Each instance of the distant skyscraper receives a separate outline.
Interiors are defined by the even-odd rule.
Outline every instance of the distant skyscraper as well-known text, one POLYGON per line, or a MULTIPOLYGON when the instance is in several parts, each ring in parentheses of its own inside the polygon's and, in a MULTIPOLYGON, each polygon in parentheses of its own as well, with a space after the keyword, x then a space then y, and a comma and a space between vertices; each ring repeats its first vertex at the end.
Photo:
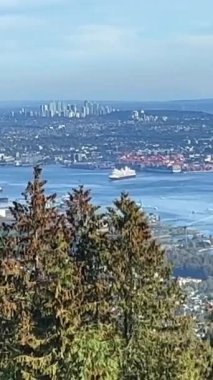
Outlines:
POLYGON ((50 117, 54 117, 56 113, 56 101, 55 103, 54 101, 50 103, 49 106, 50 117))
POLYGON ((77 109, 76 105, 71 105, 71 109, 76 116, 77 109))
POLYGON ((40 115, 41 117, 45 117, 44 106, 45 105, 41 105, 40 108, 40 115))
POLYGON ((63 105, 61 101, 58 101, 56 104, 56 111, 59 116, 61 115, 63 109, 63 105))
POLYGON ((89 115, 93 115, 94 111, 93 113, 93 103, 89 103, 88 105, 89 111, 89 115))
MULTIPOLYGON (((52 117, 56 116, 61 117, 67 117, 71 118, 75 117, 78 118, 80 117, 85 118, 90 115, 98 116, 108 114, 114 111, 111 106, 105 105, 100 105, 96 103, 88 102, 86 99, 81 107, 78 107, 75 105, 66 104, 61 101, 52 101, 48 104, 43 104, 40 106, 40 110, 37 114, 43 117, 52 117)), ((25 115, 26 117, 31 116, 37 116, 35 111, 31 112, 33 110, 29 110, 22 108, 19 112, 20 115, 25 115)))
POLYGON ((99 105, 96 103, 94 103, 93 106, 93 112, 95 116, 96 114, 96 117, 99 113, 99 105))
POLYGON ((81 110, 81 117, 85 118, 87 115, 86 111, 87 113, 87 109, 84 105, 81 110))
POLYGON ((40 116, 43 117, 47 117, 48 115, 48 105, 44 104, 42 104, 40 108, 40 116))

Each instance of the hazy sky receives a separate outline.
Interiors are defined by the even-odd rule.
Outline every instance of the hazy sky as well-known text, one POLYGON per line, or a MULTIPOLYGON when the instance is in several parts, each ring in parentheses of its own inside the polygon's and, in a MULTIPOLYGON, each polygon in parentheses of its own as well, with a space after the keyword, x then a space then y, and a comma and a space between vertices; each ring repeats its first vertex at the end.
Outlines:
POLYGON ((14 0, 0 0, 0 100, 63 98, 61 99, 84 99, 153 100, 213 97, 213 0, 207 0, 14 0))

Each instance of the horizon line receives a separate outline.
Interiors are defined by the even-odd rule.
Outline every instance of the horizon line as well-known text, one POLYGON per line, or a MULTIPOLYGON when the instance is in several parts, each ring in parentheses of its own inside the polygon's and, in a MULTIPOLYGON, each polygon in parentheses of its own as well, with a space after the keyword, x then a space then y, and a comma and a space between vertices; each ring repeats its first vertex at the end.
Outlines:
POLYGON ((113 103, 111 102, 118 103, 163 103, 182 102, 186 102, 207 101, 213 101, 213 97, 201 98, 187 98, 179 99, 181 98, 175 99, 155 100, 129 100, 109 99, 96 99, 91 98, 73 99, 68 99, 62 98, 57 98, 36 99, 8 100, 0 100, 0 103, 24 103, 28 102, 32 103, 57 101, 68 102, 82 102, 86 101, 99 102, 108 102, 113 103))

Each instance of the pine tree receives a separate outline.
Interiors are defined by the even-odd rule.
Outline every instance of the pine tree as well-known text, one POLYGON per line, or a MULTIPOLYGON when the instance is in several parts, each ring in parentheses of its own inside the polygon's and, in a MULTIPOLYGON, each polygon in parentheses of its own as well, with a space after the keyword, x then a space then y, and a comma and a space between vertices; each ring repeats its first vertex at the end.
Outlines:
POLYGON ((190 319, 178 315, 184 299, 176 282, 171 276, 171 269, 166 260, 165 253, 156 240, 152 237, 145 214, 140 209, 126 194, 122 194, 120 199, 114 202, 114 208, 110 208, 108 217, 111 235, 111 245, 108 266, 112 281, 111 291, 117 316, 117 330, 123 343, 122 356, 122 379, 134 380, 143 379, 149 380, 198 379, 207 378, 207 368, 197 365, 199 361, 197 355, 197 351, 201 343, 196 339, 190 319), (192 373, 189 374, 189 367, 192 373))
POLYGON ((64 217, 59 215, 54 205, 55 196, 46 197, 44 193, 44 182, 41 178, 41 170, 37 167, 34 172, 33 182, 28 184, 25 194, 25 204, 15 203, 11 210, 14 217, 14 222, 12 226, 4 226, 2 231, 4 235, 0 255, 0 361, 1 379, 16 379, 35 380, 64 379, 70 358, 70 353, 75 333, 80 325, 78 314, 79 295, 75 294, 77 288, 78 276, 69 254, 69 235, 64 217))

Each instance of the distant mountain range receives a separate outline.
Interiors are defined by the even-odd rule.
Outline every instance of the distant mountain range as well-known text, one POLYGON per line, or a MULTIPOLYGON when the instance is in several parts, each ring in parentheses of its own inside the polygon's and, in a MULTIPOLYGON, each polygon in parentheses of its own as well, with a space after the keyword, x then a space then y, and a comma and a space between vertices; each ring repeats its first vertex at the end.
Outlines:
MULTIPOLYGON (((151 110, 168 110, 191 111, 198 111, 205 112, 213 114, 213 98, 208 99, 184 100, 162 101, 113 101, 109 100, 103 101, 94 100, 96 103, 112 105, 116 108, 118 108, 123 111, 140 109, 151 110)), ((46 103, 43 99, 42 101, 26 101, 20 102, 22 101, 12 102, 7 101, 3 102, 0 102, 0 108, 8 108, 28 107, 26 106, 34 107, 38 107, 42 103, 46 103)), ((79 104, 84 102, 80 100, 64 100, 65 104, 67 102, 71 104, 79 104)))
POLYGON ((213 99, 201 99, 197 100, 180 100, 170 101, 136 102, 117 102, 116 104, 120 110, 125 110, 129 109, 130 110, 137 109, 141 108, 147 110, 167 110, 190 111, 198 111, 210 113, 213 113, 213 99))

